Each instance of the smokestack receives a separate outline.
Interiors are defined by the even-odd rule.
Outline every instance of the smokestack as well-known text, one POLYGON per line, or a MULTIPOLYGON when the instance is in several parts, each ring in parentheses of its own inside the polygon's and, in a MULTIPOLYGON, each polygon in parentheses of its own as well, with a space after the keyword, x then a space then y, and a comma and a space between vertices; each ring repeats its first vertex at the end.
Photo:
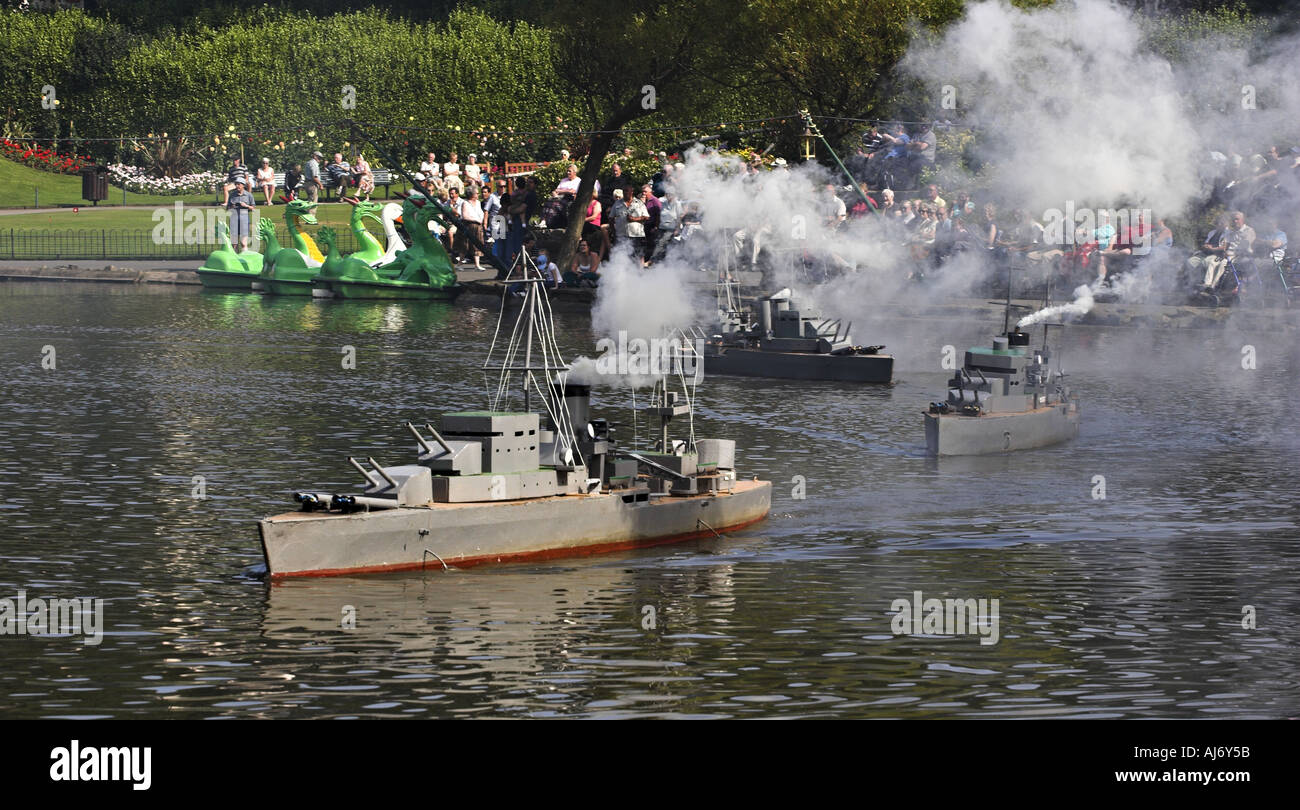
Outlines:
POLYGON ((575 430, 584 431, 590 420, 590 386, 573 383, 552 383, 551 388, 555 398, 563 400, 570 416, 571 422, 575 430))

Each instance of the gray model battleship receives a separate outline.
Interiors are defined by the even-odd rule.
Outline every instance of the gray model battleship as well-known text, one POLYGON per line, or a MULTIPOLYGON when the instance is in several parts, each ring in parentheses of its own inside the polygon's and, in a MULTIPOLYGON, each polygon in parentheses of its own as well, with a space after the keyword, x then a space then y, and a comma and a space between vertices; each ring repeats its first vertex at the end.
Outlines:
POLYGON ((994 338, 993 347, 973 347, 966 351, 964 364, 950 381, 946 401, 932 403, 925 417, 927 453, 934 456, 976 455, 1028 449, 1064 442, 1077 436, 1079 421, 1078 401, 1051 371, 1046 339, 1041 349, 1031 349, 1029 335, 1017 329, 994 338))
POLYGON ((657 441, 648 452, 617 447, 608 422, 590 418, 590 386, 571 383, 559 354, 539 273, 531 266, 525 272, 526 297, 513 331, 492 345, 507 345, 498 368, 490 357, 484 368, 500 369, 501 381, 491 410, 444 414, 439 429, 405 424, 417 443, 414 463, 388 467, 368 458, 369 467, 349 458, 366 482, 357 494, 299 492, 294 495, 302 510, 264 519, 259 524, 268 574, 273 578, 468 566, 480 563, 531 560, 641 547, 712 535, 759 521, 770 511, 771 482, 736 479, 734 440, 718 439, 670 440, 669 423, 693 418, 689 404, 661 380, 646 410, 660 421, 657 441), (503 408, 513 372, 523 376, 523 411, 503 408), (529 407, 530 390, 545 400, 546 422, 529 407))
POLYGON ((704 339, 704 370, 710 373, 808 380, 825 380, 892 384, 893 357, 882 353, 883 345, 862 347, 853 344, 850 324, 846 326, 838 319, 823 319, 806 305, 795 309, 789 289, 758 299, 748 311, 742 309, 731 290, 727 288, 725 300, 720 294, 719 304, 720 328, 711 334, 696 333, 704 339))

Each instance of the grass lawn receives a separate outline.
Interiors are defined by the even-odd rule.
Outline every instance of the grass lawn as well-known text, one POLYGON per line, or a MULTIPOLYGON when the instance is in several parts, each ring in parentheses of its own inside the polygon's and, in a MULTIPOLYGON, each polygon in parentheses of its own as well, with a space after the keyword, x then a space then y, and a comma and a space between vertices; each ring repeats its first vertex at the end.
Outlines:
MULTIPOLYGON (((80 175, 66 175, 40 171, 9 160, 0 159, 0 208, 31 208, 35 205, 37 188, 39 192, 39 201, 42 208, 64 205, 95 207, 81 197, 82 181, 80 175)), ((126 192, 126 205, 150 205, 169 204, 177 200, 193 203, 211 202, 213 198, 212 194, 177 197, 164 197, 126 192)), ((110 185, 108 189, 108 199, 100 202, 98 207, 123 204, 123 191, 110 185)))
MULTIPOLYGON (((0 209, 34 208, 38 189, 41 209, 63 206, 80 206, 79 214, 73 215, 70 209, 59 208, 52 213, 55 222, 61 222, 60 216, 80 217, 95 209, 129 206, 169 206, 178 200, 187 204, 210 205, 216 198, 214 193, 174 197, 127 192, 124 197, 122 189, 109 185, 107 199, 95 206, 81 197, 82 181, 80 175, 64 175, 41 171, 4 159, 0 159, 0 209)), ((106 224, 84 224, 80 221, 58 227, 97 228, 122 227, 145 228, 152 227, 151 211, 141 211, 142 220, 129 219, 129 226, 108 219, 106 224)), ((26 216, 0 216, 0 223, 5 227, 52 227, 52 223, 45 217, 20 224, 10 219, 26 220, 26 216)), ((393 191, 405 188, 405 184, 400 182, 392 186, 393 191)), ((259 191, 255 196, 258 203, 263 200, 259 191)), ((323 203, 324 208, 333 207, 323 203)))

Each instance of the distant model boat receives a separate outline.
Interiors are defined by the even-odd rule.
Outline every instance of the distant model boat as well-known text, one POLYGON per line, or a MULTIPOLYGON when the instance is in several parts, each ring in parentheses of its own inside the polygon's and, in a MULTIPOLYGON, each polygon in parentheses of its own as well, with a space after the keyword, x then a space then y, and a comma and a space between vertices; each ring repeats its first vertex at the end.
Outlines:
POLYGON ((719 325, 713 330, 698 329, 695 333, 705 340, 705 373, 805 380, 824 380, 863 383, 892 384, 893 356, 881 353, 885 346, 858 346, 853 343, 850 323, 846 326, 839 320, 825 319, 806 305, 796 308, 790 289, 758 299, 747 312, 742 308, 728 274, 719 281, 719 325))
MULTIPOLYGON (((645 411, 658 419, 657 444, 643 451, 615 443, 609 421, 590 417, 590 386, 571 382, 559 352, 540 273, 525 258, 523 278, 512 279, 526 290, 514 327, 500 326, 492 346, 503 346, 499 366, 491 356, 485 367, 500 369, 500 382, 490 410, 445 413, 438 428, 405 423, 416 443, 414 462, 387 467, 373 458, 349 460, 366 482, 360 493, 297 492, 294 497, 301 509, 258 522, 269 577, 321 576, 470 566, 485 563, 536 560, 649 546, 714 535, 762 520, 770 511, 772 483, 737 478, 735 441, 723 439, 670 438, 669 424, 692 419, 691 398, 669 390, 666 377, 658 382, 645 411), (515 374, 523 379, 522 410, 505 408, 515 374), (531 395, 544 400, 545 420, 529 406, 531 395)), ((428 232, 422 224, 410 230, 428 232)))

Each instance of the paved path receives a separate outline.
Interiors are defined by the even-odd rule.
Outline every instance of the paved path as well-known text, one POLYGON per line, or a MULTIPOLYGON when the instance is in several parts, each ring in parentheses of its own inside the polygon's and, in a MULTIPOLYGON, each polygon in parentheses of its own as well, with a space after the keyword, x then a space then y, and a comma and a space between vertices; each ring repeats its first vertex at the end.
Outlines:
MULTIPOLYGON (((61 205, 57 206, 43 206, 39 208, 6 208, 0 209, 0 216, 13 215, 28 215, 66 212, 70 214, 74 213, 74 207, 61 205)), ((97 207, 88 202, 75 207, 78 213, 82 211, 95 211, 102 210, 109 211, 132 210, 154 210, 159 207, 170 207, 174 202, 161 203, 157 205, 118 205, 97 207)))

